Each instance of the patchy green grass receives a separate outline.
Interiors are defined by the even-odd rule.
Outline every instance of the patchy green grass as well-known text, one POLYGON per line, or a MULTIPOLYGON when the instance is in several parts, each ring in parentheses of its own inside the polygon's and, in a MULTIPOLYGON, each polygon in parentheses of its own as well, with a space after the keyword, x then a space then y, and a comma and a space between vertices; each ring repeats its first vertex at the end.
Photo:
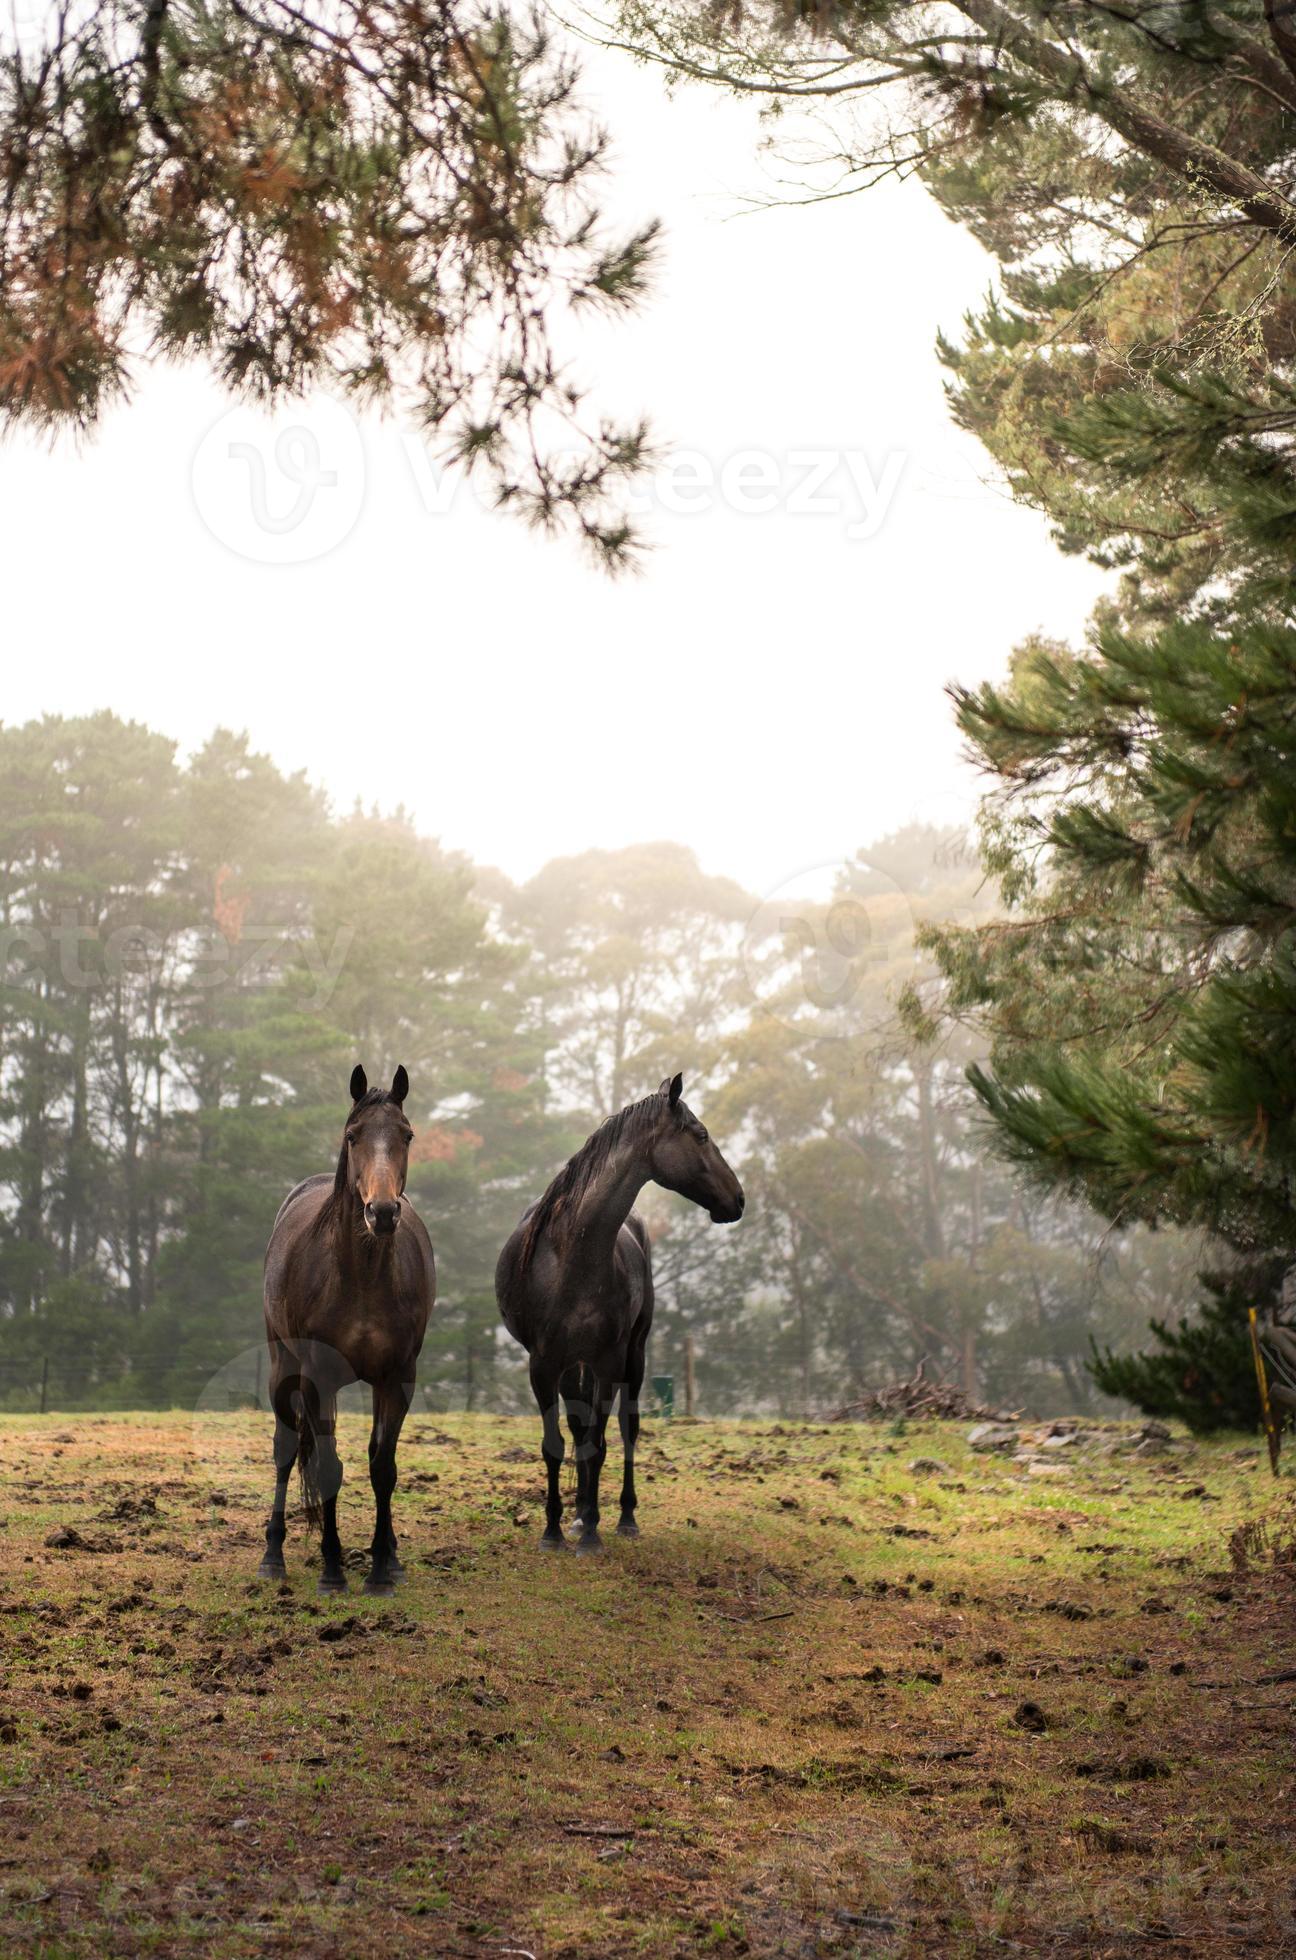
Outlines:
MULTIPOLYGON (((415 1415, 407 1426, 396 1515, 410 1581, 393 1600, 316 1597, 313 1547, 293 1530, 286 1587, 254 1582, 268 1491, 269 1419, 238 1415, 0 1418, 0 1953, 54 1956, 289 1953, 586 1956, 1231 1952, 1293 1950, 1292 1749, 1292 1584, 1265 1552, 1229 1555, 1239 1525, 1285 1531, 1290 1500, 1240 1439, 1134 1455, 1132 1428, 1019 1461, 971 1452, 962 1425, 797 1427, 737 1423, 654 1425, 643 1441, 639 1542, 611 1540, 602 1560, 542 1555, 538 1423, 415 1415)), ((344 1541, 358 1549, 371 1530, 362 1419, 344 1417, 344 1541)))

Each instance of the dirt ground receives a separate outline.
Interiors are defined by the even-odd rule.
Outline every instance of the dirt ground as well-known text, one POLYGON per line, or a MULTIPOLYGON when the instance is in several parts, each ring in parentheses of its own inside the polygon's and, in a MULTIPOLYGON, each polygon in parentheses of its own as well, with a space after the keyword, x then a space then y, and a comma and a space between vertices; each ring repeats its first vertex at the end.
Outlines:
MULTIPOLYGON (((1293 1856, 1296 1569, 1281 1554, 1295 1524, 1289 1479, 1274 1483, 1246 1439, 1171 1443, 1112 1425, 1076 1438, 1031 1432, 1015 1454, 970 1449, 965 1425, 651 1424, 642 1451, 640 1541, 611 1540, 602 1559, 542 1555, 537 1423, 418 1415, 406 1426, 396 1518, 410 1579, 394 1599, 317 1596, 314 1548, 293 1528, 286 1586, 254 1581, 269 1484, 269 1418, 230 1415, 0 1417, 0 1955, 627 1956, 1296 1953, 1296 1860, 1293 1856)), ((363 1425, 344 1418, 344 1542, 359 1548, 371 1530, 363 1425)))

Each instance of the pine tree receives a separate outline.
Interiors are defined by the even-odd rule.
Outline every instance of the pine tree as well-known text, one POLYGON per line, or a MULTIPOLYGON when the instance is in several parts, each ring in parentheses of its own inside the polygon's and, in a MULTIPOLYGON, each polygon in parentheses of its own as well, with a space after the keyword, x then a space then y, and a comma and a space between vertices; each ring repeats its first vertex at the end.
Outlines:
POLYGON ((467 0, 285 7, 272 0, 78 0, 50 11, 46 30, 0 40, 0 417, 41 425, 89 425, 128 391, 140 355, 204 359, 237 394, 277 400, 325 384, 364 400, 397 403, 491 481, 498 500, 546 528, 568 519, 606 564, 622 564, 634 546, 617 494, 644 454, 643 428, 589 424, 557 349, 560 322, 575 311, 626 309, 641 293, 654 240, 651 226, 619 242, 608 236, 593 201, 605 140, 575 106, 576 71, 541 23, 467 0))
POLYGON ((1023 896, 1019 920, 937 940, 958 1008, 982 1007, 994 1033, 993 1070, 975 1078, 1012 1154, 1053 1185, 1086 1193, 1109 1215, 1199 1223, 1248 1253, 1290 1244, 1291 1180, 1296 1160, 1296 978, 1290 938, 1296 889, 1296 760, 1287 734, 1296 697, 1296 631, 1259 624, 1222 642, 1208 626, 1184 625, 1147 638, 1103 628, 1088 659, 1062 660, 1039 648, 1020 663, 1010 686, 959 694, 960 719, 1010 800, 1019 795, 1028 808, 1014 844, 1029 830, 1046 854, 1047 880, 1023 896), (1105 960, 1124 960, 1130 984, 1106 984, 1105 960))
POLYGON ((1150 1416, 1182 1420, 1197 1434, 1230 1428, 1252 1430, 1258 1426, 1261 1413, 1253 1353, 1247 1330, 1247 1308, 1272 1300, 1281 1279, 1281 1262, 1257 1261, 1229 1274, 1203 1274, 1205 1297, 1197 1314, 1177 1324, 1154 1318, 1151 1323, 1154 1347, 1139 1354, 1119 1354, 1093 1343, 1090 1367, 1096 1384, 1104 1393, 1132 1403, 1150 1416))

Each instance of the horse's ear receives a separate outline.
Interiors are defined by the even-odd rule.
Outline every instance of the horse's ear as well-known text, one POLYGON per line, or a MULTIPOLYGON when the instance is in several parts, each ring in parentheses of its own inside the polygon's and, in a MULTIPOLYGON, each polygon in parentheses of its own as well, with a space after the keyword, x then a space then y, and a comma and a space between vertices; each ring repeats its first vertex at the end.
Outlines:
POLYGON ((661 1082, 659 1093, 667 1096, 671 1108, 675 1107, 680 1100, 682 1093, 682 1073, 678 1073, 672 1078, 665 1079, 661 1082))
POLYGON ((350 1080, 350 1092, 353 1102, 358 1102, 366 1092, 368 1086, 366 1073, 362 1065, 357 1064, 352 1073, 350 1080))
POLYGON ((391 1098, 397 1105, 402 1105, 409 1091, 409 1080, 406 1070, 403 1065, 398 1065, 393 1078, 391 1090, 391 1098))

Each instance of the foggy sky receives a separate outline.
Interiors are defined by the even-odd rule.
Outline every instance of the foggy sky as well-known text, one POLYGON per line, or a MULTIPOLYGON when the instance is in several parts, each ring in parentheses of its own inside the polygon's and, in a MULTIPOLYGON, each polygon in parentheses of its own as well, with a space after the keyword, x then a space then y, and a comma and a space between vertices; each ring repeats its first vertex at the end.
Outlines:
POLYGON ((276 426, 230 406, 201 370, 153 370, 88 445, 9 440, 0 467, 0 513, 11 605, 0 709, 6 721, 110 706, 194 746, 218 723, 244 729, 286 769, 305 768, 337 801, 409 806, 423 829, 520 878, 555 854, 667 836, 695 845, 705 865, 766 893, 913 817, 954 818, 972 799, 941 685, 995 675, 1027 631, 1076 635, 1102 583, 1094 569, 1059 556, 1039 518, 1010 504, 983 451, 951 426, 932 342, 985 294, 992 265, 913 182, 822 205, 740 215, 744 195, 765 186, 754 111, 696 91, 668 100, 657 77, 602 55, 588 62, 589 93, 617 140, 608 207, 623 219, 660 214, 669 236, 654 295, 634 322, 592 328, 581 353, 600 408, 649 415, 671 462, 645 504, 654 548, 642 576, 610 582, 571 544, 542 541, 437 477, 433 457, 403 424, 317 402, 285 410, 276 426))

